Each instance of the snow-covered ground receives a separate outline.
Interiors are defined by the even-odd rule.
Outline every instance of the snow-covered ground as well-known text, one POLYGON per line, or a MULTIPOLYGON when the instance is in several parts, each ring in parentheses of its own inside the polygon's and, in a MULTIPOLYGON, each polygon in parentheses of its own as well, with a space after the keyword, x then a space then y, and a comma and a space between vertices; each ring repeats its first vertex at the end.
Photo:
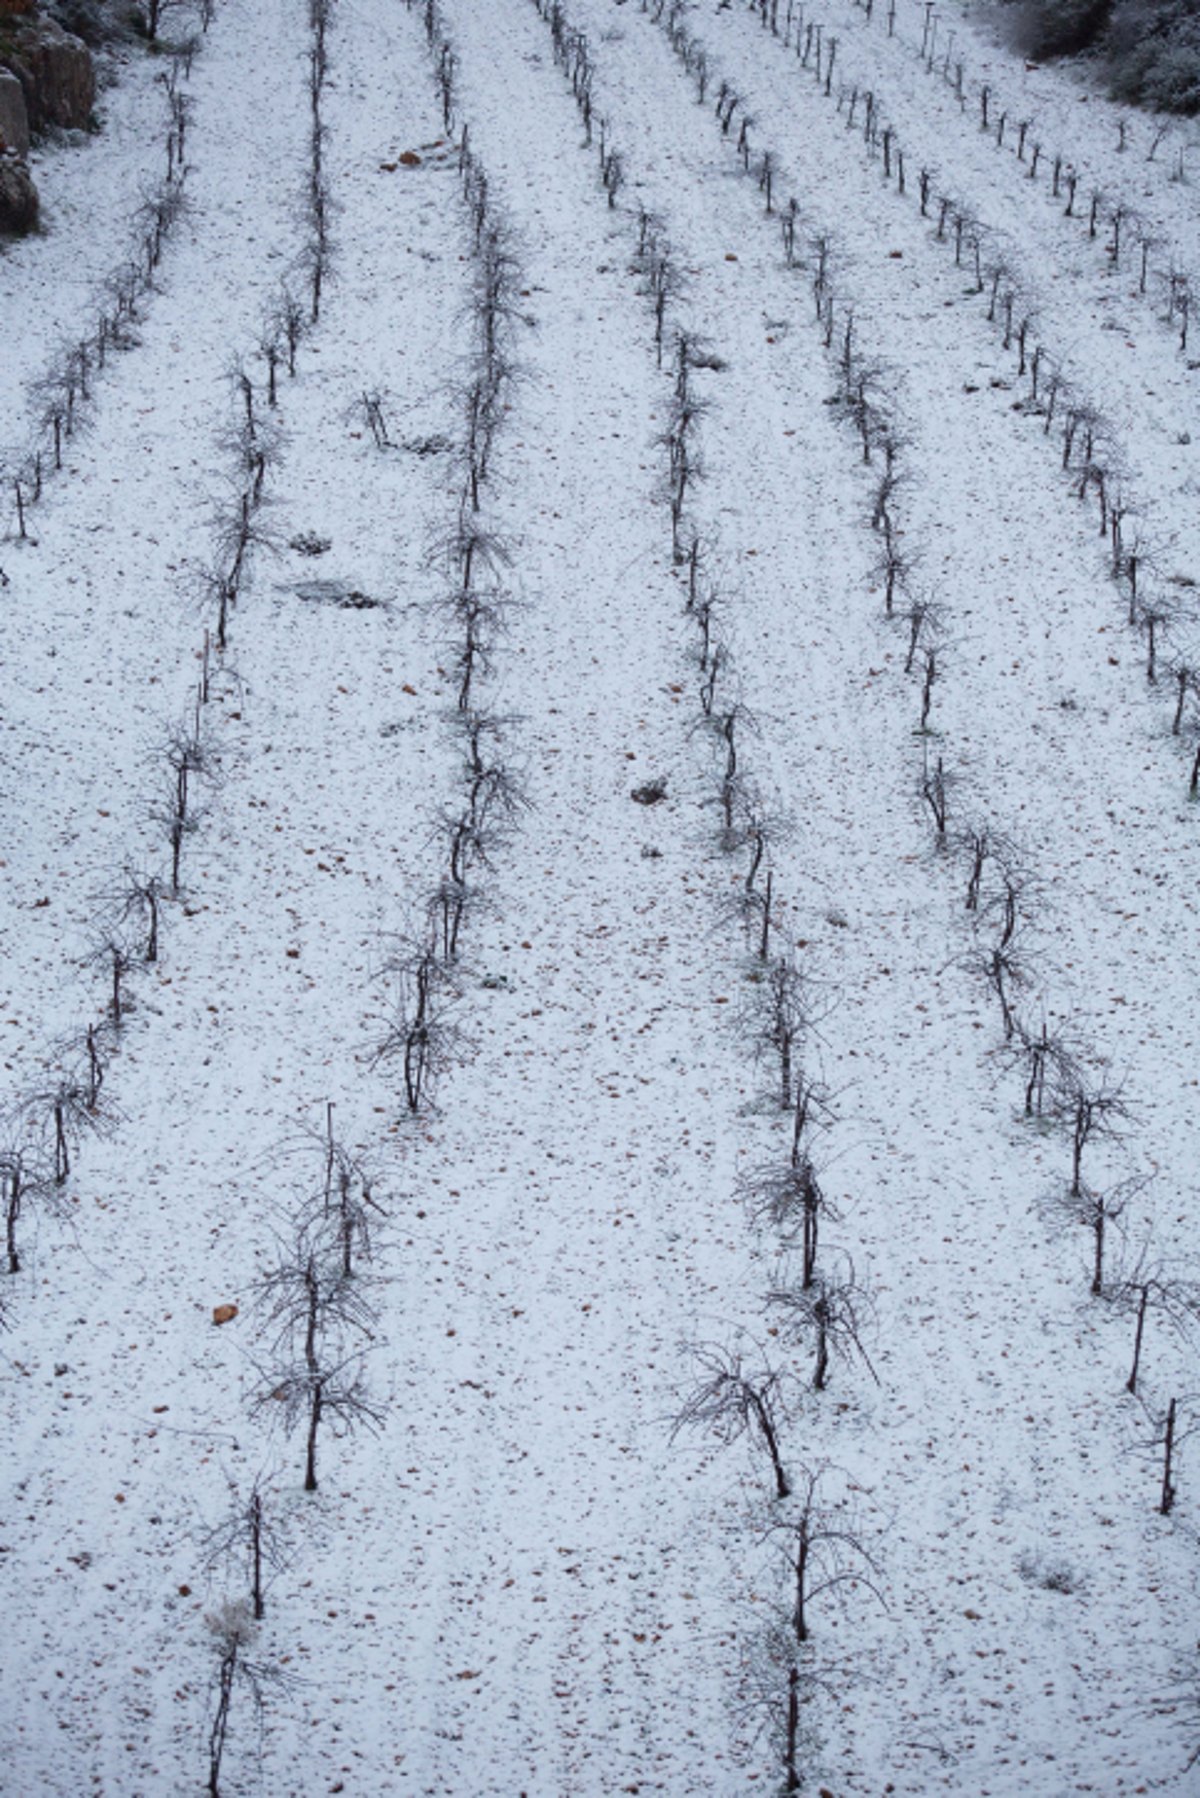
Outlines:
MULTIPOLYGON (((1 1791, 156 1795, 205 1791, 221 1693, 220 1605, 248 1593, 245 1555, 212 1547, 258 1485, 273 1546, 264 1619, 232 1668, 222 1793, 744 1793, 784 1787, 789 1676, 797 1675, 796 1791, 1010 1795, 1195 1791, 1195 1338, 1150 1309, 1138 1394, 1126 1392, 1135 1316, 1116 1296, 1143 1260, 1183 1316, 1196 1290, 1198 812, 1187 791, 1200 731, 1200 688, 1174 673, 1199 667, 1196 373, 1149 292, 978 121, 981 81, 1144 221, 1165 263, 1196 270, 1195 198, 1152 135, 1054 69, 1028 70, 967 19, 956 27, 965 88, 919 59, 924 7, 817 0, 803 14, 839 40, 832 81, 803 66, 783 0, 773 34, 743 1, 574 0, 556 22, 548 0, 335 0, 320 98, 331 279, 271 413, 261 343, 284 282, 304 292, 312 24, 308 0, 221 0, 190 77, 187 198, 136 330, 21 538, 4 509, 4 1169, 50 1154, 54 1095, 99 1026, 107 1077, 62 1181, 35 1180, 13 1229, 21 1270, 4 1276, 1 1791), (382 1039, 467 791, 452 585, 464 523, 496 542, 504 628, 479 667, 471 705, 523 802, 474 867, 459 956, 443 966, 447 1065, 416 1117, 382 1039), (315 1493, 278 1397, 290 1373, 262 1286, 321 1184, 327 1119, 370 1180, 373 1256, 353 1274, 368 1416, 321 1424, 315 1493), (768 984, 747 925, 770 870, 773 956, 804 980, 793 1068, 826 1097, 810 1141, 827 1202, 816 1266, 851 1290, 859 1339, 813 1390, 813 1349, 785 1327, 800 1268, 743 1197, 792 1147, 777 1058, 753 1051, 768 984), (1108 418, 1103 450, 1146 546, 1140 630, 1096 517, 937 211, 944 193, 1004 255, 1047 361, 1108 418), (1062 1038, 1078 1090, 1120 1099, 1084 1152, 1086 1194, 1124 1198, 1093 1299, 1091 1231, 1063 1220, 1071 1124, 1024 1117, 1027 1066, 984 970, 1003 929, 1003 870, 1018 883, 1006 984, 1022 1029, 1062 1038), (207 759, 157 962, 129 969, 121 1028, 108 1016, 113 894, 168 866, 169 750, 200 719, 207 759), (895 513, 910 575, 896 602, 937 622, 906 675, 909 623, 883 615, 877 480, 838 396, 847 317, 900 455, 895 513), (221 559, 237 442, 242 369, 274 430, 253 564, 220 656, 201 576, 221 559), (467 401, 480 366, 479 273, 494 229, 506 292, 504 407, 478 514, 461 510, 467 401), (714 684, 670 527, 668 448, 679 332, 690 339, 698 473, 686 496, 721 661, 714 684), (733 1354, 770 1388, 791 1495, 778 1499, 763 1436, 678 1427, 707 1358, 733 1354), (765 824, 761 870, 721 832, 722 718, 737 732, 739 816, 765 824), (847 85, 869 89, 908 161, 904 193, 849 118, 847 85), (805 1640, 796 1639, 790 1564, 810 1479, 820 1533, 805 1640), (646 241, 672 270, 660 367, 646 241), (1178 1399, 1174 1510, 1161 1514, 1162 1427, 1178 1399), (990 833, 978 908, 967 908, 967 831, 990 833), (949 781, 945 842, 920 791, 939 757, 949 781), (818 320, 811 282, 825 240, 837 313, 818 320), (785 260, 779 216, 798 199, 795 267, 785 260), (1148 682, 1145 606, 1156 607, 1157 681, 1148 682), (931 643, 936 669, 923 731, 921 665, 931 643)), ((62 338, 79 333, 160 147, 162 95, 135 65, 105 95, 105 131, 62 163, 46 234, 0 256, 6 442, 29 434, 21 397, 62 338)))

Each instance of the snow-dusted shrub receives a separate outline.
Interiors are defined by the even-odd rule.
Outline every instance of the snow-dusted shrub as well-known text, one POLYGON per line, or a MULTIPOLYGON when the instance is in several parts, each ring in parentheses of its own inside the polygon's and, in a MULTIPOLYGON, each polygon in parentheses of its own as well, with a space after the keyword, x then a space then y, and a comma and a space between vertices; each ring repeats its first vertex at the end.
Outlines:
POLYGON ((413 1116, 430 1105, 432 1088, 453 1059, 460 1042, 459 1034, 448 1015, 456 996, 450 984, 450 965, 442 958, 438 940, 401 939, 381 973, 394 990, 389 1023, 373 1051, 373 1066, 394 1059, 402 1064, 405 1101, 408 1110, 413 1116))
POLYGON ((365 1357, 378 1318, 361 1279, 361 1270, 349 1269, 352 1240, 362 1252, 365 1222, 355 1189, 356 1175, 351 1178, 347 1196, 351 1214, 358 1206, 358 1222, 338 1206, 334 1186, 329 1209, 308 1203, 296 1218, 292 1240, 278 1244, 275 1265, 257 1284, 264 1315, 263 1333, 271 1338, 270 1360, 261 1366, 262 1383, 251 1409, 258 1416, 282 1406, 283 1427, 289 1434, 300 1428, 305 1438, 305 1492, 317 1491, 317 1445, 322 1422, 337 1423, 344 1437, 362 1429, 378 1431, 384 1423, 384 1409, 372 1401, 367 1391, 365 1357))
POLYGON ((1200 19, 1191 0, 1117 0, 1109 36, 1111 88, 1115 96, 1160 110, 1188 114, 1200 113, 1200 19))
POLYGON ((740 1191, 756 1229, 774 1231, 785 1249, 798 1249, 801 1257, 801 1291, 811 1291, 816 1283, 816 1257, 821 1228, 826 1220, 840 1221, 840 1214, 823 1188, 812 1160, 804 1152, 796 1152, 790 1161, 773 1163, 754 1169, 740 1181, 740 1191))
POLYGON ((671 1439, 684 1429, 699 1428, 729 1445, 744 1436, 760 1441, 769 1456, 777 1499, 786 1499, 792 1489, 781 1458, 780 1429, 782 1418, 781 1392, 787 1383, 787 1373, 768 1364, 748 1365, 743 1350, 705 1343, 692 1349, 696 1380, 675 1421, 671 1439))
POLYGON ((96 46, 115 37, 124 35, 128 17, 127 11, 103 4, 101 0, 46 0, 45 11, 67 30, 89 45, 96 46))
POLYGON ((835 1357, 851 1363, 860 1361, 878 1386, 879 1379, 863 1339, 874 1320, 873 1296, 858 1282, 852 1260, 844 1250, 839 1251, 828 1272, 816 1273, 807 1285, 779 1284, 767 1294, 768 1302, 780 1308, 782 1334, 792 1345, 802 1346, 813 1354, 812 1390, 822 1392, 828 1384, 831 1362, 835 1357))
POLYGON ((1022 54, 1039 59, 1078 52, 1089 48, 1096 42, 1109 20, 1112 0, 1019 0, 1012 8, 1010 28, 1013 43, 1022 54))
POLYGON ((258 1641, 260 1630, 249 1600, 225 1598, 203 1618, 217 1656, 215 1707, 209 1733, 207 1792, 210 1798, 220 1798, 222 1765, 230 1723, 230 1713, 235 1689, 240 1686, 248 1691, 256 1711, 262 1713, 268 1690, 287 1691, 293 1683, 284 1669, 277 1665, 249 1660, 248 1654, 258 1641))
POLYGON ((170 851, 170 897, 178 899, 181 889, 181 860, 184 841, 199 828, 204 813, 196 805, 195 786, 200 781, 215 782, 219 773, 216 756, 201 731, 199 716, 174 729, 155 753, 155 759, 165 772, 165 778, 151 804, 150 819, 164 831, 170 851))
POLYGON ((1040 59, 1100 48, 1107 52, 1109 85, 1115 98, 1163 111, 1186 114, 1200 113, 1200 21, 1193 0, 1014 0, 1009 23, 1012 42, 1022 54, 1040 59))
POLYGON ((7 1273, 15 1275, 21 1271, 21 1256, 18 1241, 18 1226, 22 1215, 32 1204, 52 1199, 55 1189, 48 1167, 36 1153, 15 1138, 0 1148, 0 1189, 5 1233, 4 1256, 7 1273))
POLYGON ((132 9, 130 19, 135 30, 152 42, 158 42, 162 28, 169 14, 191 10, 190 0, 143 0, 142 4, 132 9))
POLYGON ((1018 1559, 1017 1569, 1023 1579, 1048 1591, 1067 1595, 1077 1593, 1084 1584, 1084 1577, 1066 1557, 1050 1554, 1040 1550, 1025 1550, 1018 1559))

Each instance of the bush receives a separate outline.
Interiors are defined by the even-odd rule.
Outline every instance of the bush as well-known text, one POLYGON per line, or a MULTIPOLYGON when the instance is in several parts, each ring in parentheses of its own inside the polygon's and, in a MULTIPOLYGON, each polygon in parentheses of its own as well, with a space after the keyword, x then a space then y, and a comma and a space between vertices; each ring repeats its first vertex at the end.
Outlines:
POLYGON ((68 31, 90 46, 98 47, 116 38, 126 36, 127 32, 117 15, 117 8, 103 4, 103 0, 45 0, 44 10, 68 31))
POLYGON ((1021 1577, 1047 1591, 1070 1595, 1079 1592, 1085 1584, 1084 1578, 1069 1560, 1063 1557, 1050 1555, 1041 1550, 1027 1550, 1019 1557, 1017 1565, 1021 1577))
POLYGON ((1109 88, 1114 99, 1155 110, 1192 115, 1200 113, 1200 8, 1195 0, 1011 0, 1008 10, 1009 36, 1015 49, 1027 57, 1039 60, 1097 49, 1106 55, 1109 88))
POLYGON ((1117 0, 1109 36, 1110 82, 1113 97, 1163 111, 1187 114, 1200 113, 1200 19, 1191 0, 1117 0))
POLYGON ((1037 60, 1080 52, 1094 46, 1108 24, 1112 8, 1112 0, 1019 0, 1012 10, 1011 34, 1014 46, 1024 55, 1037 60))

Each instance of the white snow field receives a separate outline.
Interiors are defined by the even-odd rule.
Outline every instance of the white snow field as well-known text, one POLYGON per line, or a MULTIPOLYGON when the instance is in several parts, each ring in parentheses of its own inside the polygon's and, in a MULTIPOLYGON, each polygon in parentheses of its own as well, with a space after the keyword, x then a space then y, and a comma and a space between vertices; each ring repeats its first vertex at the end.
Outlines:
POLYGON ((1029 68, 998 45, 982 9, 948 9, 933 50, 918 1, 218 0, 189 69, 182 206, 115 349, 95 368, 95 321, 139 241, 170 125, 170 88, 133 55, 104 94, 101 133, 45 153, 46 231, 0 251, 3 1133, 0 1791, 13 1796, 297 1795, 922 1794, 1035 1798, 1200 1791, 1200 1663, 1196 1651, 1200 1100, 1200 345, 1185 342, 1199 248, 1187 129, 1119 112, 1059 67, 1029 68), (83 345, 89 386, 55 469, 51 418, 83 345), (253 1617, 255 1508, 262 1521, 261 1618, 253 1617))

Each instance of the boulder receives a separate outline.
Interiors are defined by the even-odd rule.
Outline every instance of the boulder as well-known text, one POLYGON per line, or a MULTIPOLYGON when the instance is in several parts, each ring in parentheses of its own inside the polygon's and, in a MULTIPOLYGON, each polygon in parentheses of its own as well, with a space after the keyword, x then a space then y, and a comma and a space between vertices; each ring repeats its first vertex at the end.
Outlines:
POLYGON ((23 234, 33 230, 38 221, 39 205, 37 190, 25 164, 14 156, 0 153, 0 232, 23 234))
POLYGON ((91 121, 96 93, 95 73, 91 53, 83 43, 51 19, 35 15, 27 20, 17 17, 7 21, 0 18, 0 66, 8 69, 21 82, 30 131, 35 133, 48 126, 86 128, 91 121))
POLYGON ((18 79, 8 69, 0 68, 0 149, 14 152, 20 157, 27 156, 30 143, 28 118, 23 89, 18 79))

